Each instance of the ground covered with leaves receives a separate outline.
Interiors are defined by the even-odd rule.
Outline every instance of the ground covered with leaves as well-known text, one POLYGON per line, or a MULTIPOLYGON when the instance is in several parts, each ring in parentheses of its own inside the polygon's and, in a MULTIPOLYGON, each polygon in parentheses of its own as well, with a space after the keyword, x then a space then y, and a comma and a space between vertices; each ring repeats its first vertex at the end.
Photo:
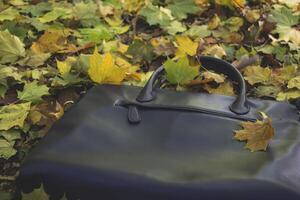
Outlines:
MULTIPOLYGON (((235 64, 243 74, 248 84, 248 96, 294 102, 300 95, 300 14, 300 0, 120 0, 78 0, 74 1, 10 0, 1 0, 0 5, 0 178, 1 199, 7 198, 14 189, 14 184, 21 163, 30 148, 42 138, 53 124, 94 84, 123 84, 143 86, 154 70, 164 62, 167 82, 162 87, 179 91, 205 92, 226 95, 234 95, 235 87, 224 75, 205 70, 197 60, 194 55, 207 55, 219 57, 235 64)), ((251 126, 244 123, 244 127, 251 126)))

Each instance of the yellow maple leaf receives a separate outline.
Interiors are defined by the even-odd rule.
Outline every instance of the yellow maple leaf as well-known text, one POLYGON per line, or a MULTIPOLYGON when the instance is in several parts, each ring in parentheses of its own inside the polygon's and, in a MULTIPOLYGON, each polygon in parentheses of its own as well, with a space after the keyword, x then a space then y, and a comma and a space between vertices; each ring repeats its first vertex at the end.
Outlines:
POLYGON ((274 129, 272 126, 272 120, 265 114, 261 112, 261 114, 263 118, 262 120, 258 120, 255 122, 242 122, 241 125, 243 129, 241 130, 235 131, 234 139, 241 141, 247 141, 247 143, 245 147, 246 148, 250 149, 251 152, 262 150, 266 151, 269 141, 274 137, 274 133, 275 133, 274 129))
POLYGON ((300 97, 300 90, 296 89, 291 89, 293 90, 289 90, 285 92, 282 92, 278 93, 277 97, 276 98, 277 101, 286 101, 296 99, 300 97))
POLYGON ((121 68, 125 70, 126 72, 126 78, 127 80, 132 79, 137 81, 141 80, 141 74, 136 72, 136 71, 140 69, 140 67, 135 65, 130 64, 129 62, 122 58, 118 57, 116 57, 115 60, 116 65, 121 68))
POLYGON ((125 10, 128 10, 130 12, 135 12, 139 10, 145 3, 147 1, 143 0, 120 0, 120 1, 122 4, 125 10))
POLYGON ((234 6, 238 8, 244 8, 246 3, 246 0, 232 0, 233 7, 234 6))
POLYGON ((188 36, 176 36, 176 42, 178 46, 176 54, 177 57, 182 57, 186 55, 187 54, 191 56, 192 56, 196 55, 198 46, 198 44, 197 42, 193 42, 188 36))
POLYGON ((99 54, 97 48, 95 48, 95 50, 89 61, 89 65, 88 73, 90 77, 94 82, 99 83, 105 83, 118 84, 125 78, 126 72, 125 70, 117 66, 111 53, 107 53, 102 56, 99 54))
POLYGON ((253 85, 257 83, 265 83, 269 81, 271 77, 272 71, 270 68, 264 68, 260 66, 249 66, 244 70, 245 80, 247 80, 250 85, 253 85))
POLYGON ((57 60, 57 67, 60 73, 60 74, 64 74, 70 72, 71 68, 71 65, 69 64, 70 63, 64 62, 57 60))
POLYGON ((296 88, 300 90, 300 76, 299 76, 292 78, 288 83, 288 88, 296 88))
POLYGON ((230 7, 231 8, 235 7, 238 8, 244 8, 246 3, 246 0, 216 0, 216 3, 221 5, 230 7))

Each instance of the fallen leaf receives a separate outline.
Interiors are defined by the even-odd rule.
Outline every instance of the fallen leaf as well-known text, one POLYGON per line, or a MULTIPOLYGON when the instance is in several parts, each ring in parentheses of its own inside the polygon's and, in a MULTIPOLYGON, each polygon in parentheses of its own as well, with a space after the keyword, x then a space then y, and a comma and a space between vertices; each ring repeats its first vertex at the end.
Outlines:
POLYGON ((165 28, 169 34, 174 35, 177 33, 181 33, 187 30, 186 26, 182 23, 178 21, 172 21, 169 26, 166 26, 165 28))
POLYGON ((271 85, 262 85, 258 86, 258 87, 254 89, 255 95, 258 97, 271 97, 275 99, 276 99, 276 98, 278 94, 281 90, 281 88, 277 86, 271 85))
POLYGON ((213 18, 209 21, 208 25, 208 29, 212 30, 218 28, 221 22, 221 21, 218 15, 216 13, 213 18))
POLYGON ((263 118, 262 120, 258 120, 255 122, 242 122, 241 125, 243 129, 241 130, 235 131, 234 139, 241 141, 247 141, 245 148, 248 148, 252 152, 263 150, 266 151, 267 148, 270 141, 274 136, 275 131, 273 127, 272 126, 272 120, 263 113, 262 114, 263 118))
POLYGON ((201 26, 196 25, 192 25, 188 31, 186 33, 192 38, 204 38, 210 36, 212 33, 209 29, 208 25, 199 25, 201 26))
POLYGON ((144 60, 145 60, 149 62, 153 59, 154 56, 153 51, 153 47, 149 44, 139 39, 135 39, 132 43, 128 48, 127 52, 126 53, 133 56, 133 57, 136 62, 140 62, 144 60))
POLYGON ((248 22, 253 23, 254 23, 258 20, 260 19, 261 15, 260 11, 261 12, 259 9, 252 9, 254 10, 250 9, 247 9, 245 12, 245 18, 246 18, 248 22))
POLYGON ((278 26, 276 30, 275 30, 278 34, 279 32, 279 36, 278 40, 286 42, 291 42, 299 47, 300 45, 300 31, 294 28, 292 28, 284 26, 278 26))
POLYGON ((232 9, 235 8, 244 8, 246 3, 246 0, 216 0, 215 2, 218 4, 225 6, 226 6, 232 9))
POLYGON ((297 99, 300 97, 300 90, 294 89, 290 90, 289 90, 285 92, 280 92, 277 96, 276 100, 279 101, 285 101, 297 99))
POLYGON ((135 12, 139 10, 145 3, 145 0, 122 0, 120 1, 125 9, 126 10, 130 12, 135 12))
POLYGON ((20 130, 12 129, 11 129, 7 131, 0 131, 0 136, 7 140, 8 142, 15 141, 22 138, 21 135, 20 130))
POLYGON ((300 15, 294 15, 291 9, 288 8, 284 6, 280 6, 282 7, 276 7, 276 8, 271 10, 269 17, 268 15, 268 20, 272 22, 277 23, 278 25, 290 27, 298 24, 299 18, 300 20, 300 15))
POLYGON ((20 65, 34 67, 38 67, 44 64, 47 59, 50 58, 51 54, 49 53, 43 53, 35 54, 31 52, 29 52, 26 57, 18 61, 17 63, 20 65))
POLYGON ((10 21, 15 19, 18 15, 19 17, 19 12, 15 9, 12 7, 10 7, 0 12, 0 22, 7 20, 11 20, 10 21))
POLYGON ((229 96, 233 96, 235 95, 232 83, 228 81, 227 81, 223 83, 222 83, 216 88, 214 88, 209 85, 208 84, 204 86, 204 89, 210 93, 211 94, 216 94, 229 96))
MULTIPOLYGON (((64 109, 62 105, 60 105, 60 103, 56 101, 49 101, 51 102, 46 102, 39 104, 33 105, 30 110, 28 117, 33 124, 43 127, 42 132, 42 134, 45 134, 51 128, 54 123, 55 122, 62 117, 64 113, 64 109)), ((44 135, 40 135, 39 137, 40 137, 44 135)))
POLYGON ((288 88, 292 89, 290 88, 296 88, 300 90, 300 76, 298 76, 296 77, 291 79, 288 83, 288 88))
POLYGON ((79 31, 82 36, 85 43, 90 42, 99 43, 104 40, 109 40, 113 39, 114 35, 107 26, 103 25, 99 25, 93 28, 87 28, 79 29, 79 31))
POLYGON ((19 104, 13 104, 1 107, 0 108, 0 130, 8 130, 13 127, 17 126, 17 127, 21 128, 24 126, 24 122, 29 112, 31 103, 29 102, 25 103, 19 104))
POLYGON ((260 66, 249 66, 245 68, 244 72, 245 80, 247 80, 249 84, 253 85, 257 83, 266 83, 270 80, 272 71, 271 70, 270 68, 264 68, 260 66))
POLYGON ((88 73, 91 79, 95 82, 100 84, 101 83, 106 83, 119 84, 125 77, 125 70, 120 68, 116 66, 113 57, 110 53, 106 53, 105 55, 101 56, 98 52, 97 48, 95 48, 94 53, 90 58, 90 66, 88 70, 88 73))
POLYGON ((18 60, 18 58, 26 56, 25 55, 25 50, 24 45, 20 39, 18 37, 11 34, 7 31, 0 31, 0 63, 12 63, 18 60))
POLYGON ((224 75, 218 74, 210 71, 206 71, 202 73, 202 74, 204 78, 205 81, 206 79, 206 82, 215 81, 217 83, 222 83, 226 80, 225 79, 224 75))
POLYGON ((3 158, 7 160, 8 159, 13 156, 17 153, 17 150, 13 148, 15 143, 16 142, 8 142, 8 141, 4 139, 0 139, 0 158, 3 158))
POLYGON ((216 44, 212 46, 207 46, 203 52, 201 52, 203 53, 201 54, 208 55, 216 57, 221 58, 225 56, 226 56, 226 52, 223 47, 220 46, 216 44))
POLYGON ((176 42, 178 46, 177 48, 176 56, 181 57, 187 55, 185 54, 192 56, 196 55, 198 46, 198 44, 197 42, 193 42, 188 36, 176 36, 176 42))
POLYGON ((284 66, 280 68, 277 70, 273 70, 272 76, 272 80, 278 82, 278 83, 283 85, 285 84, 295 76, 296 73, 297 75, 297 65, 287 65, 289 66, 284 66))
POLYGON ((192 80, 197 76, 199 75, 199 68, 197 67, 193 67, 189 65, 189 61, 187 57, 185 56, 186 57, 182 57, 176 62, 172 61, 174 60, 168 59, 163 65, 164 67, 167 75, 167 79, 170 83, 175 84, 184 84, 192 80))
POLYGON ((33 103, 33 104, 38 103, 42 101, 42 96, 50 94, 49 93, 49 88, 45 85, 38 85, 37 81, 33 81, 35 82, 27 83, 26 83, 22 91, 18 91, 18 98, 21 100, 25 101, 29 101, 33 103))
POLYGON ((43 23, 46 23, 51 22, 63 16, 67 16, 67 15, 71 14, 72 10, 67 8, 59 7, 54 7, 53 10, 52 10, 44 15, 44 16, 39 17, 38 20, 43 23))
POLYGON ((57 59, 56 64, 57 62, 57 67, 61 75, 62 74, 69 73, 71 69, 71 66, 68 62, 64 61, 65 62, 59 61, 57 59))
POLYGON ((175 47, 170 39, 166 37, 155 37, 157 38, 152 38, 150 41, 151 45, 154 47, 154 51, 157 55, 161 55, 168 56, 174 54, 175 54, 175 47))
POLYGON ((62 30, 57 30, 53 29, 55 30, 47 30, 37 41, 32 44, 31 49, 34 53, 38 54, 43 53, 47 53, 66 52, 74 52, 78 51, 78 50, 75 45, 71 44, 68 43, 67 38, 70 34, 70 30, 66 29, 62 30))
POLYGON ((173 18, 169 9, 165 9, 161 7, 155 6, 151 4, 146 5, 148 6, 143 7, 143 9, 138 13, 141 15, 145 17, 147 21, 150 25, 154 25, 158 24, 163 27, 168 26, 171 22, 173 18))
POLYGON ((194 0, 183 0, 185 1, 179 0, 172 0, 171 4, 169 4, 167 8, 171 10, 173 16, 180 20, 187 18, 187 14, 194 14, 198 12, 199 11, 199 7, 195 4, 194 0))

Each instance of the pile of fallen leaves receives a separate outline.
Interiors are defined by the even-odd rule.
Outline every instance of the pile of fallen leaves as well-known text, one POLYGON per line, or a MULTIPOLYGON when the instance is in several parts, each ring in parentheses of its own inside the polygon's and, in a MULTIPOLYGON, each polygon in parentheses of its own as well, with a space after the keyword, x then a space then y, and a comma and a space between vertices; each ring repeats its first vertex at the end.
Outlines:
MULTIPOLYGON (((81 0, 73 1, 11 0, 1 0, 0 5, 0 168, 0 188, 7 191, 11 190, 21 162, 28 150, 40 138, 44 136, 55 121, 59 119, 70 106, 95 83, 123 84, 143 86, 154 70, 164 62, 167 81, 163 87, 175 90, 196 91, 228 95, 234 95, 234 85, 224 75, 205 70, 194 58, 195 55, 208 55, 221 58, 240 66, 239 63, 246 62, 254 56, 261 57, 249 66, 239 68, 249 85, 248 90, 249 96, 287 101, 293 101, 300 97, 300 71, 298 66, 300 61, 300 0, 143 0, 81 0)), ((237 139, 244 140, 241 132, 237 132, 237 139)), ((252 126, 246 123, 243 127, 252 126)))

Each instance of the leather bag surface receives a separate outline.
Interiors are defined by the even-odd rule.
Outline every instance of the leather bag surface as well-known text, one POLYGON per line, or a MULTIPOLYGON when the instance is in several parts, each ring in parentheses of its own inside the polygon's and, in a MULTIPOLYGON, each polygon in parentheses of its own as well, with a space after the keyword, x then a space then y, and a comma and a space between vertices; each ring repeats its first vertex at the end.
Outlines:
POLYGON ((21 192, 29 192, 42 184, 52 199, 60 199, 65 192, 68 199, 138 200, 242 200, 282 200, 300 200, 300 124, 297 108, 291 104, 266 100, 250 99, 246 98, 246 85, 242 76, 235 67, 224 61, 210 57, 199 57, 204 67, 224 74, 238 84, 237 96, 233 97, 200 93, 177 92, 159 89, 156 83, 163 71, 162 67, 155 71, 145 87, 102 85, 94 87, 56 123, 48 134, 31 152, 22 166, 18 182, 21 192), (233 140, 233 130, 239 130, 241 121, 254 121, 259 119, 259 111, 265 112, 271 119, 276 133, 266 152, 262 151, 252 153, 244 147, 245 143, 233 140))

